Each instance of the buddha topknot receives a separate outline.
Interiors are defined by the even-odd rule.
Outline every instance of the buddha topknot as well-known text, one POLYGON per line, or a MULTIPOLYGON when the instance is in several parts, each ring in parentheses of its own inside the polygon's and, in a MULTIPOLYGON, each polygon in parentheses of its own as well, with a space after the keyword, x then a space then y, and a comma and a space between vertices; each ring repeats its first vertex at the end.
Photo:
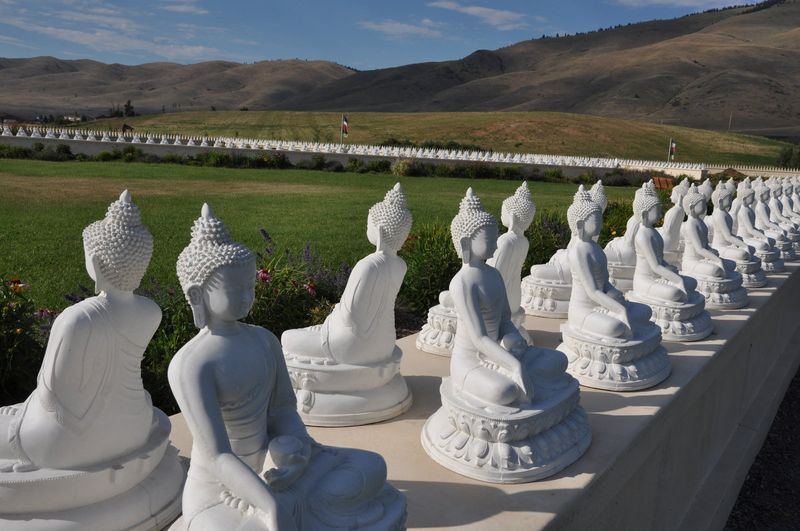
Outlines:
POLYGON ((117 289, 125 291, 132 291, 138 287, 149 264, 153 250, 153 239, 151 234, 141 222, 141 216, 138 207, 132 202, 130 193, 126 189, 116 201, 110 204, 104 219, 93 223, 84 229, 83 234, 84 245, 87 255, 96 256, 99 260, 100 274, 117 289))
POLYGON ((585 221, 592 215, 596 213, 602 215, 602 210, 601 206, 593 201, 591 193, 586 191, 583 185, 580 185, 578 191, 575 193, 573 202, 567 212, 567 218, 570 229, 573 233, 577 233, 577 221, 585 221))
POLYGON ((644 183, 641 188, 636 191, 633 203, 633 211, 635 216, 641 221, 641 214, 661 203, 661 202, 652 180, 651 180, 644 183))
POLYGON ((217 269, 224 266, 244 264, 255 260, 255 256, 246 246, 231 240, 229 233, 223 222, 215 217, 210 207, 205 203, 202 208, 201 216, 195 221, 192 230, 192 237, 189 245, 180 253, 177 263, 177 273, 181 286, 186 294, 191 286, 202 286, 217 269))
POLYGON ((693 183, 682 200, 682 206, 684 210, 687 214, 691 211, 693 206, 698 203, 702 202, 706 202, 705 196, 701 193, 699 191, 693 183))
POLYGON ((399 182, 387 192, 384 199, 370 208, 368 217, 374 224, 383 229, 386 242, 392 249, 399 249, 403 244, 411 228, 413 219, 411 213, 407 208, 406 199, 400 184, 399 182))
POLYGON ((462 238, 472 238, 481 228, 492 226, 496 226, 496 221, 494 217, 484 209, 481 201, 474 193, 470 186, 467 191, 465 196, 460 203, 459 212, 454 218, 451 223, 451 235, 454 246, 459 257, 463 258, 461 246, 460 242, 462 238))
POLYGON ((509 197, 503 201, 502 208, 513 215, 518 219, 522 226, 527 228, 532 222, 536 212, 536 206, 531 197, 527 182, 523 182, 516 190, 513 196, 509 197))

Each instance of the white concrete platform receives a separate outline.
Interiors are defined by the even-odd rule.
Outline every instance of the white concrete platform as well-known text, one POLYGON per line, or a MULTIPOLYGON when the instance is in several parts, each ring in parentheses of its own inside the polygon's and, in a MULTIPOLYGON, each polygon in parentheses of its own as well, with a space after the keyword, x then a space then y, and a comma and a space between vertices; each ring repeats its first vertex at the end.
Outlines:
MULTIPOLYGON (((458 475, 434 463, 424 452, 418 439, 425 420, 439 407, 439 379, 448 373, 449 359, 417 351, 413 335, 397 342, 404 352, 401 369, 414 395, 414 404, 406 414, 385 423, 351 428, 310 428, 312 435, 321 443, 380 451, 387 461, 390 481, 408 497, 408 525, 410 529, 534 530, 539 529, 689 530, 722 529, 748 470, 760 448, 787 387, 800 363, 800 278, 800 264, 788 263, 786 273, 768 275, 768 286, 749 291, 751 308, 711 312, 716 332, 705 341, 665 344, 672 364, 672 374, 658 386, 644 391, 624 393, 581 388, 581 403, 588 413, 593 435, 592 445, 581 459, 553 477, 535 483, 502 485, 481 483, 458 475)), ((560 343, 560 320, 528 317, 525 324, 537 346, 554 347, 560 343)), ((181 416, 173 416, 173 443, 187 456, 191 442, 181 416)))

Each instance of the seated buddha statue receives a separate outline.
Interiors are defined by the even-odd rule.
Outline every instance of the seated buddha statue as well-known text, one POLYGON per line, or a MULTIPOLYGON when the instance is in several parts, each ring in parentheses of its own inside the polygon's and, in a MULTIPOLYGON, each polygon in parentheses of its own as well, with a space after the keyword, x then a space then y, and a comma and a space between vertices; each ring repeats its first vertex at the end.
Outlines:
POLYGON ((710 247, 708 237, 708 227, 701 217, 708 211, 705 197, 692 185, 683 200, 683 205, 688 217, 680 229, 684 242, 684 250, 681 267, 681 274, 697 279, 698 291, 706 297, 706 308, 734 309, 746 306, 748 302, 746 290, 742 286, 742 276, 735 271, 735 264, 730 260, 721 257, 710 247))
POLYGON ((767 272, 781 272, 785 270, 785 266, 781 257, 781 251, 777 249, 775 240, 767 236, 755 226, 755 213, 753 209, 755 202, 755 192, 752 188, 748 179, 744 179, 737 186, 737 195, 732 204, 730 211, 732 222, 732 232, 754 250, 754 256, 761 260, 762 269, 767 272))
POLYGON ((769 206, 769 202, 772 196, 772 192, 761 179, 756 179, 753 183, 752 187, 755 192, 755 197, 756 201, 753 208, 755 215, 755 227, 767 236, 775 241, 775 245, 781 252, 781 259, 785 261, 792 261, 796 260, 796 253, 789 233, 780 225, 774 222, 769 206))
MULTIPOLYGON (((568 256, 568 249, 559 249, 546 264, 532 265, 531 274, 522 280, 522 306, 527 314, 541 317, 560 318, 566 318, 567 314, 571 289, 572 278, 568 256)), ((608 202, 602 181, 598 180, 592 187, 589 193, 591 198, 600 208, 604 213, 608 202)))
POLYGON ((451 222, 453 245, 463 265, 449 285, 458 319, 449 377, 444 379, 440 390, 443 406, 428 419, 423 429, 422 443, 429 455, 442 465, 458 473, 481 480, 501 483, 530 481, 551 475, 574 461, 588 447, 590 435, 584 412, 578 405, 578 383, 565 372, 567 362, 562 352, 529 346, 513 324, 504 282, 498 270, 486 264, 497 248, 497 225, 493 216, 484 210, 481 202, 470 187, 461 202, 458 215, 451 222), (553 438, 551 447, 559 449, 549 455, 533 451, 538 441, 544 441, 553 438), (546 420, 555 409, 561 411, 558 423, 546 420), (488 423, 494 427, 488 433, 478 427, 488 423), (472 449, 469 453, 462 451, 466 443, 472 449))
POLYGON ((789 178, 785 179, 792 185, 792 196, 791 194, 792 209, 796 214, 800 214, 800 177, 793 178, 789 178))
POLYGON ((660 234, 653 226, 661 216, 661 201, 651 181, 644 184, 634 200, 633 207, 634 214, 639 220, 640 225, 635 241, 637 262, 632 291, 627 294, 628 300, 648 305, 652 311, 652 320, 660 327, 663 341, 694 341, 706 338, 714 330, 709 313, 704 309, 705 303, 703 296, 695 290, 696 282, 690 277, 681 276, 676 269, 665 261, 663 255, 663 240, 660 234))
MULTIPOLYGON (((512 312, 512 320, 528 343, 532 345, 532 340, 523 325, 525 311, 522 307, 521 271, 528 252, 529 244, 525 232, 533 221, 536 209, 526 181, 516 189, 514 194, 503 201, 501 209, 501 221, 508 228, 507 232, 498 238, 497 249, 494 255, 487 263, 498 270, 503 278, 512 312)), ((415 344, 419 350, 445 356, 451 356, 457 324, 457 317, 450 292, 446 290, 439 294, 439 304, 429 309, 427 321, 418 335, 415 344)))
POLYGON ((105 218, 88 226, 83 232, 85 265, 98 293, 64 310, 54 321, 35 389, 24 403, 0 409, 0 529, 62 529, 60 522, 73 521, 78 529, 128 529, 143 526, 156 515, 170 519, 177 515, 184 474, 175 449, 169 445, 170 422, 165 414, 153 407, 149 395, 143 387, 140 365, 145 350, 161 321, 161 309, 147 298, 134 294, 150 262, 154 239, 141 221, 140 212, 127 190, 108 208, 105 218))
POLYGON ((754 255, 755 249, 733 233, 733 221, 729 212, 731 208, 733 198, 729 188, 720 180, 712 195, 712 201, 714 208, 711 218, 707 222, 710 227, 709 234, 711 247, 723 258, 733 261, 735 265, 735 270, 741 274, 743 281, 742 285, 747 288, 763 287, 768 282, 761 266, 761 260, 754 255))
POLYGON ((183 516, 172 529, 207 530, 236 529, 258 530, 327 529, 400 529, 404 525, 405 497, 386 483, 386 465, 380 456, 370 452, 321 446, 309 437, 297 411, 295 395, 278 338, 264 328, 241 323, 251 309, 255 295, 256 267, 255 255, 243 245, 233 241, 224 225, 205 204, 200 218, 193 225, 191 242, 179 255, 176 272, 200 332, 178 351, 168 367, 169 382, 193 438, 190 467, 183 495, 183 516))
POLYGON ((782 188, 782 194, 780 198, 781 210, 782 214, 792 219, 796 226, 800 222, 800 214, 795 210, 795 206, 793 198, 795 186, 790 178, 784 178, 777 182, 782 188))
POLYGON ((670 196, 673 206, 665 212, 663 225, 658 230, 663 239, 664 245, 664 259, 671 265, 677 268, 680 264, 682 249, 682 243, 680 237, 680 228, 686 216, 682 206, 682 200, 689 188, 689 183, 687 179, 683 179, 679 184, 673 187, 670 196))
POLYGON ((795 253, 800 252, 800 224, 797 223, 800 219, 796 214, 792 212, 791 207, 784 212, 783 195, 784 197, 784 186, 780 181, 773 177, 768 180, 765 184, 769 188, 771 195, 768 204, 770 211, 770 218, 773 222, 777 223, 786 231, 788 239, 792 242, 795 253))
POLYGON ((594 240, 602 228, 602 212, 581 185, 567 214, 573 238, 568 248, 573 281, 567 323, 561 326, 563 342, 559 349, 566 353, 569 361, 569 372, 579 380, 582 385, 604 389, 621 390, 638 390, 656 385, 669 375, 670 367, 666 352, 662 346, 660 328, 650 321, 652 311, 643 304, 626 301, 621 292, 612 286, 609 280, 605 253, 594 240))
POLYGON ((301 416, 307 425, 357 425, 380 421, 400 415, 411 406, 412 396, 399 370, 402 353, 397 346, 394 315, 395 301, 407 269, 404 261, 397 254, 411 230, 412 218, 399 182, 386 194, 385 199, 371 207, 367 217, 367 237, 376 250, 359 261, 352 270, 341 299, 322 325, 285 331, 280 339, 298 399, 301 416))

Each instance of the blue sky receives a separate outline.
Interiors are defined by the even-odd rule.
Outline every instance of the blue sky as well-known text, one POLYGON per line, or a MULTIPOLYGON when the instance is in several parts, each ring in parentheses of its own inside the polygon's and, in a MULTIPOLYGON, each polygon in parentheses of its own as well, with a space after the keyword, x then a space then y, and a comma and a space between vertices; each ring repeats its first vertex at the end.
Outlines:
POLYGON ((577 32, 656 18, 670 18, 706 9, 742 3, 716 0, 419 0, 386 1, 372 0, 217 1, 207 0, 140 0, 136 2, 89 0, 0 0, 0 57, 24 57, 50 55, 66 59, 88 58, 110 63, 137 64, 156 61, 188 63, 216 59, 246 62, 268 59, 300 58, 330 60, 363 70, 419 62, 460 58, 477 49, 493 49, 534 37, 577 32))

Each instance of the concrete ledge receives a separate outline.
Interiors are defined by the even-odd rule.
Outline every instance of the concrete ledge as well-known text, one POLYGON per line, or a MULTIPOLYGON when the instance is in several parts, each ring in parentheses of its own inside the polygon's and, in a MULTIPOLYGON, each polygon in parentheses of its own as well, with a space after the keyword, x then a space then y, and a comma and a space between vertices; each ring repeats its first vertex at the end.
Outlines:
MULTIPOLYGON (((423 451, 418 438, 424 422, 440 405, 438 386, 448 371, 449 359, 417 351, 413 335, 397 342, 404 352, 402 370, 414 395, 414 406, 400 418, 378 424, 353 428, 310 428, 311 434, 322 443, 380 451, 387 461, 390 481, 408 496, 408 526, 412 529, 455 528, 519 530, 544 529, 649 529, 722 529, 748 470, 763 441, 787 387, 800 362, 800 334, 797 330, 800 302, 800 264, 789 263, 785 274, 770 274, 768 287, 750 290, 751 308, 711 312, 717 330, 707 340, 694 343, 665 344, 672 363, 672 375, 655 388, 633 393, 619 393, 583 388, 581 402, 588 413, 593 433, 593 444, 581 459, 557 475, 540 482, 514 485, 491 485, 464 478, 434 463, 423 451)), ((538 346, 553 348, 560 343, 559 325, 564 321, 527 317, 526 324, 538 346)), ((192 442, 180 414, 173 417, 173 443, 186 455, 192 442)))

